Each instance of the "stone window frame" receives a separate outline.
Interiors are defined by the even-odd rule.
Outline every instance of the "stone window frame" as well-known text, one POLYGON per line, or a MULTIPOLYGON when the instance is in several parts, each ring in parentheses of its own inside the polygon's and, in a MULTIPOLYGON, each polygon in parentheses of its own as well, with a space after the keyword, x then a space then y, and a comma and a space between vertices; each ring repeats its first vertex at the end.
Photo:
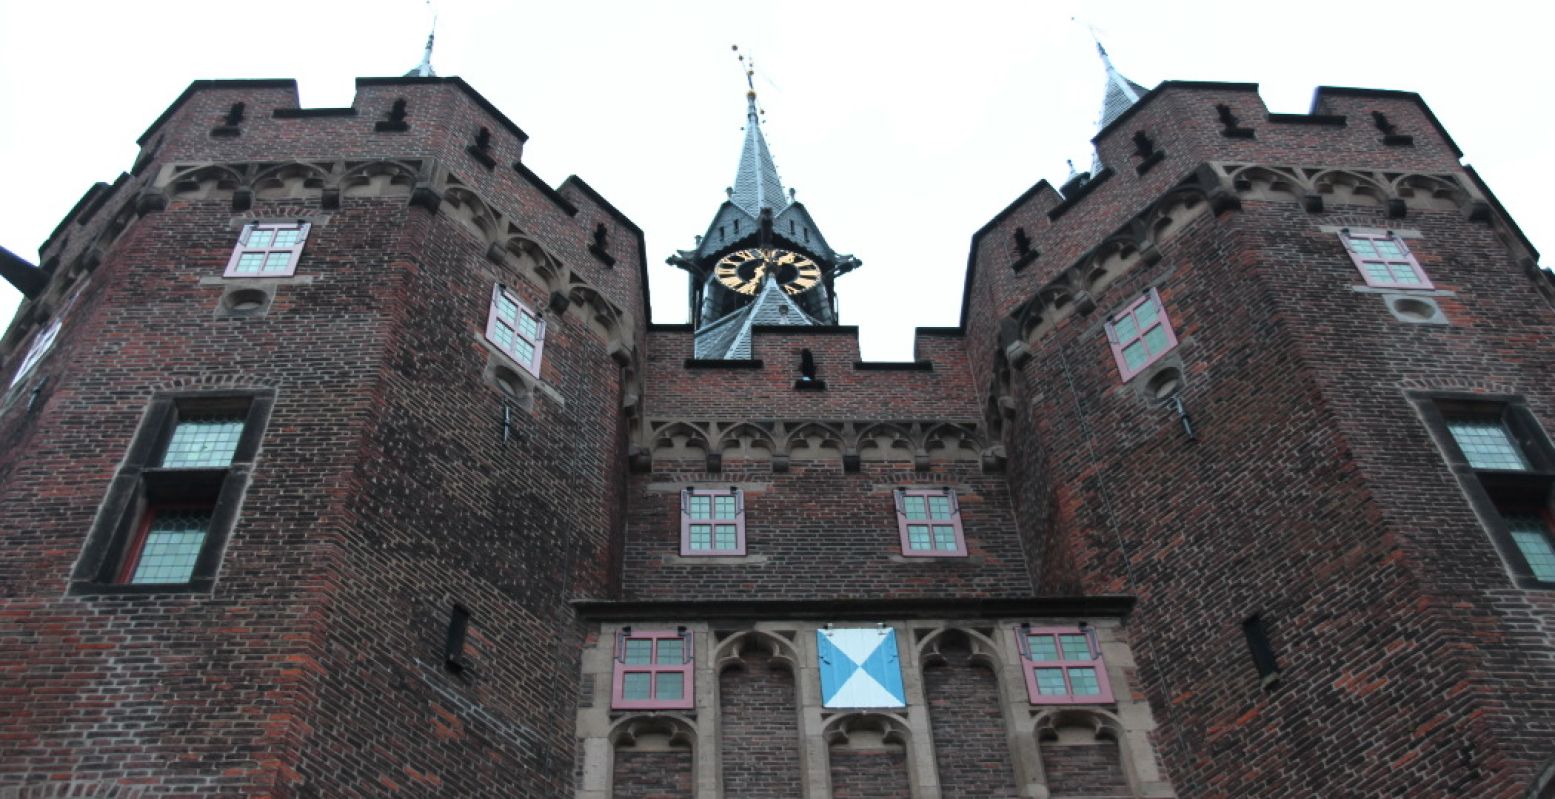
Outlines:
POLYGON ((34 334, 29 345, 7 387, 7 391, 13 390, 31 375, 53 349, 64 322, 82 293, 84 286, 78 287, 46 324, 34 334))
POLYGON ((234 529, 276 396, 272 389, 186 392, 161 392, 154 395, 94 521, 71 578, 69 593, 74 595, 172 593, 208 593, 213 589, 229 537, 234 529), (210 510, 211 518, 188 582, 177 583, 127 583, 147 525, 158 512, 194 507, 210 510), (163 467, 159 464, 181 416, 206 413, 229 410, 243 416, 243 427, 229 464, 224 467, 163 467))
POLYGON ((546 328, 546 320, 504 283, 499 282, 494 285, 489 306, 485 336, 492 345, 535 378, 539 379, 546 328), (509 324, 501 318, 499 311, 500 304, 504 299, 516 306, 515 324, 509 324), (516 323, 518 319, 526 316, 533 320, 536 326, 536 334, 532 337, 523 334, 516 323), (532 346, 532 353, 527 360, 519 354, 516 344, 520 340, 532 346), (511 344, 504 344, 498 336, 498 328, 504 328, 512 332, 511 344))
POLYGON ((611 710, 678 710, 691 709, 695 707, 694 678, 695 655, 693 635, 686 626, 665 629, 635 630, 629 625, 616 631, 613 656, 611 710), (681 697, 677 699, 660 699, 655 696, 647 699, 629 699, 624 696, 625 677, 629 673, 649 673, 650 694, 656 694, 660 674, 680 674, 682 681, 681 697), (628 642, 634 640, 652 640, 651 662, 646 664, 627 664, 626 657, 628 642), (666 639, 681 640, 682 662, 678 664, 657 664, 659 642, 666 639))
POLYGON ((966 557, 968 552, 958 498, 953 487, 937 488, 898 488, 893 493, 899 530, 901 553, 904 557, 929 558, 966 557), (953 530, 955 549, 936 549, 933 530, 937 522, 948 522, 953 530), (911 546, 910 526, 925 526, 929 527, 930 549, 916 549, 911 546), (925 510, 930 514, 924 519, 909 519, 906 506, 907 497, 925 497, 925 510), (938 497, 947 498, 949 507, 949 518, 937 519, 932 516, 932 504, 929 500, 938 497))
POLYGON ((681 536, 680 555, 690 557, 729 556, 744 556, 746 552, 746 514, 743 492, 737 485, 726 488, 709 489, 688 487, 681 492, 681 536), (712 548, 696 549, 692 547, 691 526, 705 521, 710 528, 712 548), (717 528, 721 523, 731 523, 735 528, 735 546, 731 548, 717 548, 717 528), (692 498, 704 496, 709 498, 709 510, 713 515, 704 520, 692 518, 691 507, 692 498), (717 499, 721 497, 733 497, 734 515, 730 517, 717 516, 717 499))
POLYGON ((1026 622, 1013 629, 1029 703, 1033 705, 1079 705, 1111 704, 1115 701, 1104 661, 1093 629, 1086 625, 1033 627, 1026 622), (1065 694, 1047 694, 1040 692, 1036 675, 1037 669, 1057 669, 1062 671, 1066 689, 1065 694), (1099 688, 1096 694, 1073 694, 1070 670, 1089 667, 1095 676, 1099 688), (1055 651, 1059 656, 1058 660, 1038 659, 1033 656, 1029 641, 1032 636, 1051 636, 1054 640, 1055 651), (1081 636, 1086 641, 1089 659, 1064 659, 1062 636, 1081 636))
POLYGON ((1402 237, 1391 230, 1375 230, 1343 228, 1338 233, 1347 254, 1367 285, 1378 288, 1428 290, 1434 289, 1434 285, 1402 237), (1397 247, 1402 254, 1402 258, 1389 258, 1381 256, 1367 257, 1357 252, 1352 242, 1358 240, 1371 242, 1386 241, 1397 247), (1379 280, 1367 270, 1369 266, 1381 265, 1391 271, 1394 266, 1408 266, 1418 280, 1415 282, 1401 282, 1393 280, 1379 280))
POLYGON ((1153 287, 1148 289, 1122 309, 1109 316, 1105 323, 1106 336, 1122 380, 1126 382, 1144 371, 1178 346, 1178 341, 1173 326, 1157 289, 1153 287), (1150 352, 1144 338, 1147 332, 1160 327, 1166 333, 1166 342, 1163 348, 1156 352, 1150 352), (1124 352, 1135 341, 1146 347, 1147 358, 1136 367, 1130 367, 1124 352), (1157 321, 1147 327, 1141 327, 1135 315, 1138 309, 1148 303, 1153 303, 1157 310, 1157 321), (1117 325, 1125 317, 1129 317, 1134 327, 1134 335, 1124 339, 1119 336, 1117 325))
POLYGON ((1548 521, 1555 487, 1555 448, 1523 398, 1517 395, 1493 395, 1463 392, 1413 391, 1407 393, 1441 454, 1506 567, 1515 586, 1527 589, 1555 590, 1555 581, 1541 579, 1535 575, 1514 538, 1507 517, 1534 514, 1548 521), (1474 467, 1450 430, 1449 419, 1474 417, 1498 420, 1527 465, 1526 469, 1491 469, 1474 467))
POLYGON ((245 225, 230 257, 223 276, 231 278, 281 278, 293 276, 311 229, 311 223, 301 220, 280 222, 252 222, 245 225), (282 270, 266 270, 262 261, 260 271, 240 271, 239 266, 243 255, 261 254, 267 263, 269 256, 276 254, 287 254, 287 265, 282 270), (267 232, 278 233, 285 231, 298 231, 298 239, 290 246, 250 246, 254 233, 267 232))

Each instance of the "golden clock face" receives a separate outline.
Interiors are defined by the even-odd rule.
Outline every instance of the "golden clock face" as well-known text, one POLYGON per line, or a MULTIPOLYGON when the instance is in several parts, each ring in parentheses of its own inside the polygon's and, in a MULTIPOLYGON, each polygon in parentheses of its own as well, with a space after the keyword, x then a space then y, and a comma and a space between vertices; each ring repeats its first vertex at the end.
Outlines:
POLYGON ((768 271, 772 272, 778 283, 789 295, 797 295, 813 287, 821 280, 821 269, 813 260, 801 254, 778 248, 751 248, 730 253, 719 260, 714 269, 715 274, 720 283, 732 290, 747 295, 754 295, 768 271))

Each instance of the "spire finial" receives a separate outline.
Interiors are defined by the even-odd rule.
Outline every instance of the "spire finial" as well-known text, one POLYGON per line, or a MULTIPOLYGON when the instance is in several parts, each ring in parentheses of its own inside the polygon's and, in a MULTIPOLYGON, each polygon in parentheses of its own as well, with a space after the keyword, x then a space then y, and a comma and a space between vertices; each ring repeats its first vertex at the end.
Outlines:
POLYGON ((731 50, 736 54, 747 84, 747 104, 745 138, 740 163, 730 201, 753 217, 759 217, 762 207, 780 211, 792 202, 786 197, 766 142, 761 130, 761 123, 764 112, 757 103, 757 94, 754 88, 754 60, 741 52, 738 45, 732 45, 731 50))
POLYGON ((437 20, 437 13, 432 4, 432 0, 427 0, 426 5, 432 12, 431 26, 421 62, 404 76, 407 77, 436 77, 431 61, 435 40, 435 35, 437 20))
POLYGON ((1123 76, 1113 65, 1094 25, 1072 16, 1071 20, 1078 25, 1084 25, 1093 41, 1102 62, 1106 76, 1107 86, 1104 95, 1102 113, 1097 127, 1104 128, 1140 99, 1147 90, 1123 76))

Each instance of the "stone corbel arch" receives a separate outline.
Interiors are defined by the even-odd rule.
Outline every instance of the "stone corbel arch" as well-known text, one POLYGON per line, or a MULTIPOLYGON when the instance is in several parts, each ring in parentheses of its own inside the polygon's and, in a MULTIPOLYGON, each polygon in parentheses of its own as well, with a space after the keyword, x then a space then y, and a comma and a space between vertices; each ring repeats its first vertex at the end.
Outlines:
POLYGON ((1444 177, 1413 173, 1395 176, 1391 183, 1391 188, 1395 196, 1402 198, 1411 208, 1446 210, 1468 210, 1473 200, 1468 191, 1461 185, 1444 177))
POLYGON ((777 446, 770 433, 754 423, 743 422, 732 424, 720 433, 717 449, 721 460, 725 455, 744 459, 769 459, 777 451, 777 446), (765 451, 764 455, 757 451, 765 451))
POLYGON ((785 453, 798 460, 816 460, 839 458, 847 447, 842 431, 835 426, 819 422, 808 422, 801 425, 786 436, 784 448, 785 453))
POLYGON ((747 651, 757 650, 767 653, 769 662, 778 663, 797 678, 800 659, 799 652, 794 644, 781 636, 765 631, 752 629, 734 633, 719 642, 714 650, 713 658, 715 676, 730 668, 738 668, 742 657, 747 651))
POLYGON ((985 449, 985 441, 974 425, 951 422, 945 422, 929 426, 923 431, 921 449, 930 462, 980 460, 985 449))
POLYGON ((720 465, 720 454, 710 441, 716 437, 716 430, 706 430, 694 423, 683 421, 672 421, 657 424, 652 431, 647 463, 642 464, 650 469, 652 460, 662 457, 674 461, 703 460, 707 471, 717 472, 720 465))
POLYGON ((238 190, 248 185, 247 176, 237 169, 225 164, 204 164, 184 167, 173 167, 174 171, 161 182, 161 189, 168 200, 206 200, 220 198, 229 198, 238 190))
POLYGON ((1139 231, 1131 230, 1110 237, 1093 249, 1081 263, 1076 266, 1077 274, 1070 282, 1081 287, 1081 291, 1075 295, 1076 309, 1084 315, 1095 309, 1095 297, 1122 274, 1133 268, 1140 260, 1140 246, 1143 238, 1139 231))
POLYGON ((490 245, 496 242, 497 232, 501 229, 498 215, 474 192, 461 186, 449 186, 443 193, 442 209, 447 215, 461 223, 466 229, 475 234, 482 244, 490 245))
POLYGON ((1209 206, 1202 190, 1192 185, 1170 190, 1149 207, 1143 220, 1144 236, 1140 255, 1150 264, 1160 257, 1160 246, 1192 221, 1208 211, 1209 206))
POLYGON ((1263 199, 1300 202, 1308 195, 1315 191, 1313 183, 1304 176, 1295 171, 1260 165, 1247 165, 1235 169, 1229 176, 1233 186, 1238 192, 1251 193, 1263 199))
POLYGON ((905 424, 893 422, 881 422, 868 425, 858 430, 849 449, 857 453, 862 460, 875 461, 902 460, 915 460, 921 449, 918 433, 905 424))
POLYGON ((252 199, 269 200, 307 199, 320 197, 332 177, 329 167, 302 161, 292 161, 266 165, 258 171, 247 187, 252 193, 252 199))
POLYGON ((549 295, 566 297, 565 292, 568 287, 569 270, 537 241, 525 235, 511 235, 489 247, 488 258, 541 287, 549 295))
POLYGON ((345 196, 381 197, 386 196, 409 196, 414 190, 419 164, 384 160, 355 163, 349 163, 332 188, 338 189, 345 196))
POLYGON ((1120 718, 1111 712, 1098 708, 1068 707, 1052 707, 1035 714, 1031 720, 1030 732, 1038 750, 1035 762, 1039 775, 1040 784, 1032 794, 1037 799, 1047 799, 1049 781, 1041 755, 1042 746, 1076 734, 1088 736, 1091 742, 1111 741, 1118 747, 1118 764, 1131 796, 1141 796, 1140 779, 1133 765, 1133 753, 1120 718))
POLYGON ((948 624, 932 630, 918 637, 915 643, 915 651, 920 667, 942 664, 944 659, 940 649, 947 635, 962 635, 968 642, 973 662, 988 668, 997 674, 1002 662, 1001 646, 987 632, 959 624, 948 624))
POLYGON ((618 753, 623 750, 656 751, 662 752, 685 751, 691 754, 690 778, 695 781, 700 754, 697 750, 698 731, 695 721, 681 714, 666 713, 628 715, 615 722, 608 733, 609 748, 609 761, 606 765, 606 773, 611 775, 605 795, 615 794, 614 775, 618 753))
POLYGON ((1378 181, 1371 176, 1355 171, 1340 169, 1329 169, 1314 174, 1310 180, 1315 192, 1320 196, 1333 198, 1336 203, 1354 205, 1369 204, 1386 208, 1390 199, 1396 199, 1390 186, 1378 181))

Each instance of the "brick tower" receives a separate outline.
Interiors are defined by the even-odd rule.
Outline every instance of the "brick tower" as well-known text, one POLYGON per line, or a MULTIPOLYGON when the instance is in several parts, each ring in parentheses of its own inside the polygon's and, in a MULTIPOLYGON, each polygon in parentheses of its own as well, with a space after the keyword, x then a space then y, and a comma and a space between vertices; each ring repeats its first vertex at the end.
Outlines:
POLYGON ((855 328, 838 324, 835 278, 854 268, 781 185, 752 91, 735 185, 694 247, 669 259, 691 274, 691 325, 649 324, 642 233, 578 177, 552 187, 523 164, 526 134, 458 78, 438 78, 425 60, 405 78, 359 80, 351 107, 300 109, 292 81, 197 81, 150 126, 131 171, 88 192, 30 263, 4 252, 0 272, 27 297, 0 345, 0 619, 0 796, 1055 797, 1552 796, 1551 483, 1555 478, 1552 287, 1527 243, 1416 94, 1324 87, 1309 114, 1270 114, 1251 85, 1168 82, 1148 91, 1111 68, 1093 169, 1055 189, 1041 181, 973 235, 961 325, 918 329, 910 362, 863 361, 855 328))

